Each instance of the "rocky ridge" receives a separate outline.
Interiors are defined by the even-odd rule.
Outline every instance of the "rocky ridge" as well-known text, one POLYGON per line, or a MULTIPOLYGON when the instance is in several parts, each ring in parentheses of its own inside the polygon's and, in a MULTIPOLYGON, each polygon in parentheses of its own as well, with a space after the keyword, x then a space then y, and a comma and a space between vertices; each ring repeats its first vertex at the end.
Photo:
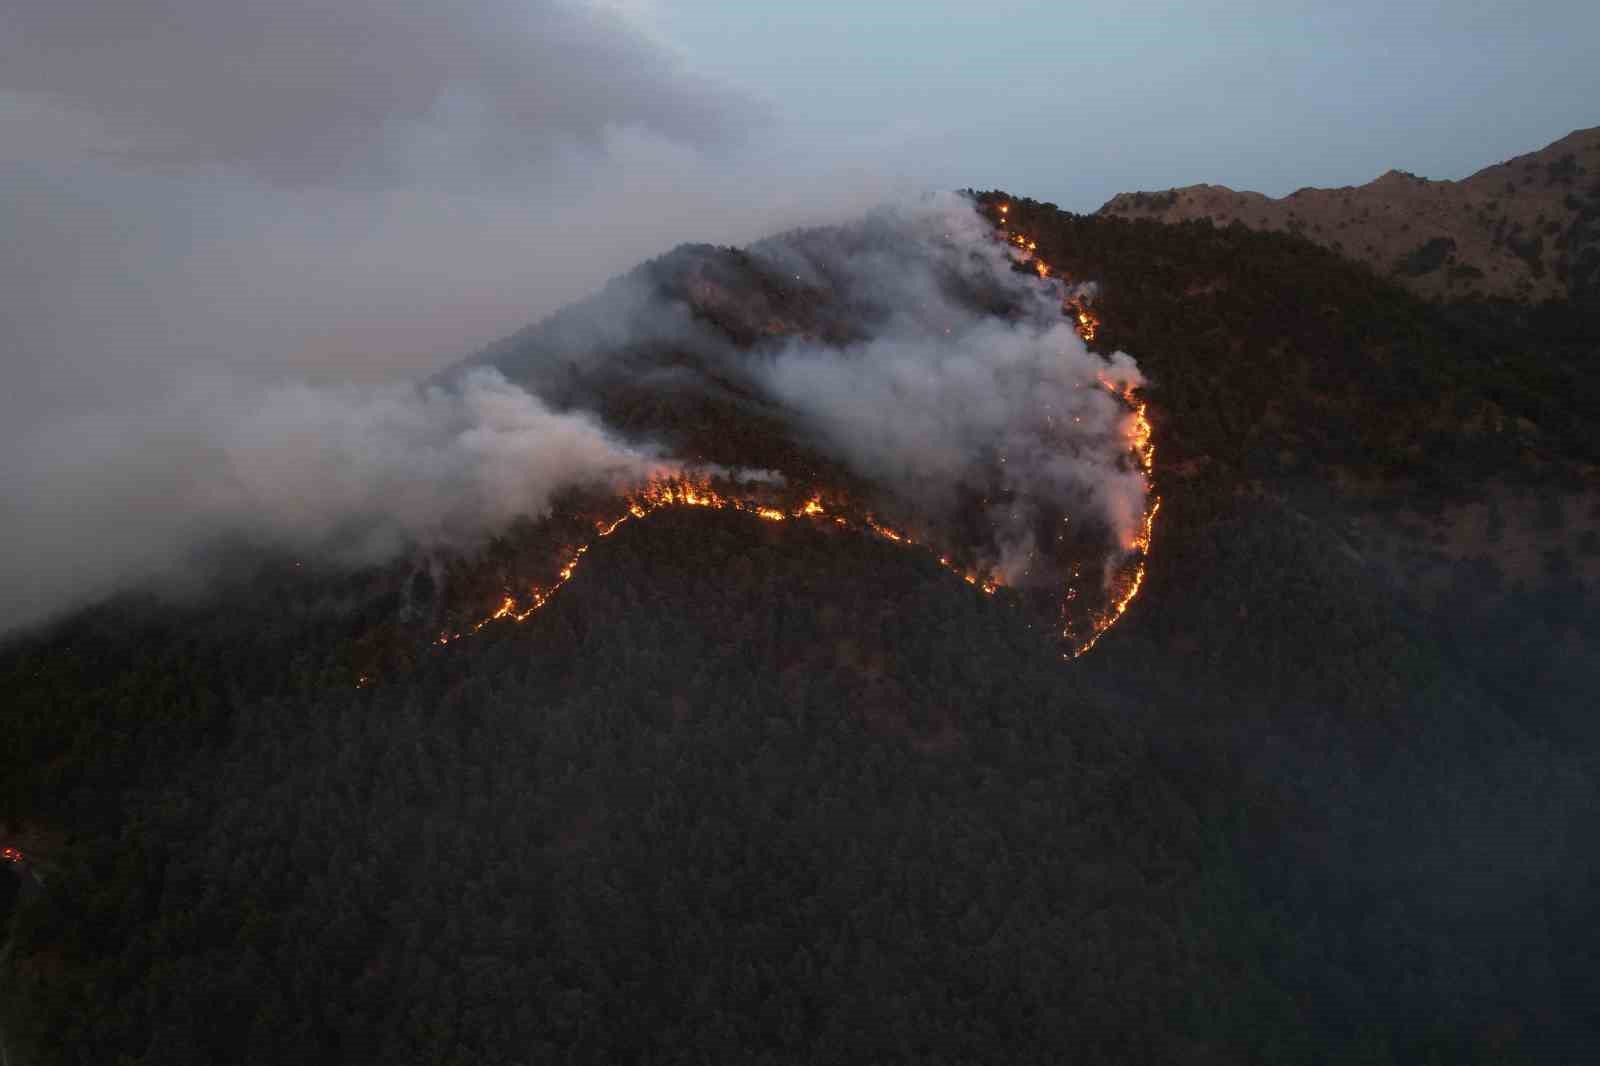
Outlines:
POLYGON ((1432 180, 1394 169, 1362 186, 1300 189, 1280 199, 1206 183, 1154 192, 1119 193, 1098 210, 1101 215, 1172 222, 1206 218, 1221 226, 1235 222, 1257 229, 1294 232, 1368 265, 1418 294, 1433 300, 1494 297, 1533 301, 1568 297, 1579 303, 1600 305, 1600 126, 1574 132, 1544 148, 1486 168, 1460 181, 1432 180))

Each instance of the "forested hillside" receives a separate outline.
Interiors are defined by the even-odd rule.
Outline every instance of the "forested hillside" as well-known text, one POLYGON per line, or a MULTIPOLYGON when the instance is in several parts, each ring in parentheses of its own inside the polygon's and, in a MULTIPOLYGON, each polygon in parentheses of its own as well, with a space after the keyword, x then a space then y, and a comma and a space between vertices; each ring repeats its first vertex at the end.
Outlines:
MULTIPOLYGON (((477 552, 345 573, 277 558, 242 560, 208 598, 176 604, 128 597, 11 641, 0 653, 7 743, 0 747, 0 836, 28 843, 43 884, 6 896, 0 1022, 11 1062, 1246 1062, 1289 1063, 1574 1062, 1600 1040, 1600 723, 1591 710, 1600 682, 1597 321, 1565 305, 1433 307, 1323 248, 1289 235, 1074 215, 988 192, 974 198, 992 220, 1000 204, 1058 272, 1099 283, 1097 348, 1131 351, 1145 370, 1162 506, 1143 592, 1095 650, 1074 661, 1013 595, 978 593, 922 551, 824 526, 717 511, 664 511, 616 530, 541 612, 438 646, 439 627, 493 611, 501 586, 570 541, 556 523, 520 523, 477 552)), ((825 464, 734 380, 704 392, 643 387, 707 369, 691 339, 711 334, 736 355, 789 332, 848 340, 847 319, 809 288, 755 290, 745 253, 696 247, 646 266, 682 319, 597 369, 564 358, 560 318, 484 354, 510 374, 609 402, 608 419, 762 465, 825 464)))

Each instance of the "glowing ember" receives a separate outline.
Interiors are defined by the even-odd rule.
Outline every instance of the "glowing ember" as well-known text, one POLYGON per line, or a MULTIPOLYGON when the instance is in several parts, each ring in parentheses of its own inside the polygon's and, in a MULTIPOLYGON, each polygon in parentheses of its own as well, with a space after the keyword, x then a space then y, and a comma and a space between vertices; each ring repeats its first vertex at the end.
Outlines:
POLYGON ((1097 333, 1100 320, 1093 312, 1080 304, 1072 304, 1071 308, 1075 313, 1076 327, 1079 334, 1085 342, 1093 342, 1097 333))
POLYGON ((909 536, 901 533, 881 524, 869 515, 865 520, 866 526, 879 536, 896 543, 915 544, 914 540, 909 536))
MULTIPOLYGON (((1152 542, 1154 522, 1161 505, 1159 497, 1149 495, 1150 505, 1140 525, 1126 546, 1133 560, 1131 572, 1125 570, 1110 607, 1091 622, 1088 635, 1077 642, 1069 657, 1079 656, 1090 651, 1109 628, 1118 621, 1141 590, 1146 572, 1146 563, 1152 542)), ((1151 426, 1146 413, 1146 405, 1135 397, 1131 388, 1119 390, 1106 381, 1106 387, 1124 398, 1134 409, 1127 433, 1130 449, 1137 459, 1148 482, 1154 463, 1154 448, 1151 438, 1151 426)), ((1073 628, 1070 623, 1063 629, 1063 639, 1073 642, 1073 628)), ((1075 590, 1068 588, 1067 603, 1075 597, 1075 590)))
MULTIPOLYGON (((616 518, 595 523, 596 537, 609 536, 626 521, 645 517, 666 507, 691 507, 740 511, 770 522, 828 518, 841 527, 862 529, 897 544, 916 545, 913 537, 884 525, 869 515, 856 521, 842 514, 831 514, 818 493, 790 512, 758 499, 725 495, 704 478, 675 477, 651 481, 623 501, 624 512, 616 518)), ((556 591, 573 578, 580 560, 591 545, 581 544, 568 562, 557 571, 557 578, 549 587, 533 586, 524 602, 508 592, 494 611, 464 630, 440 633, 433 642, 442 646, 479 632, 491 623, 505 618, 518 623, 525 621, 550 601, 556 591)), ((993 580, 956 570, 946 557, 940 559, 941 565, 959 574, 986 593, 993 594, 999 585, 993 580)), ((372 683, 364 674, 356 683, 359 688, 372 683)))

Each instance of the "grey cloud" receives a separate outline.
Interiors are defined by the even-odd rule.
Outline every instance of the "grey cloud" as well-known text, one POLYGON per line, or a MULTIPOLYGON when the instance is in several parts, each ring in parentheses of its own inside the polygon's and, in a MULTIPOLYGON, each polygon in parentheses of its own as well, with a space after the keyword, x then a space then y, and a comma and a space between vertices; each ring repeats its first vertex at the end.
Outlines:
POLYGON ((0 92, 33 95, 82 112, 103 129, 95 146, 127 158, 168 165, 219 164, 287 185, 414 177, 443 170, 479 177, 553 159, 574 146, 599 150, 608 131, 633 127, 704 150, 728 145, 748 132, 761 110, 751 99, 682 70, 675 56, 609 9, 560 0, 472 0, 450 5, 362 0, 332 4, 303 0, 233 3, 198 0, 62 0, 18 5, 9 12, 0 42, 0 92))

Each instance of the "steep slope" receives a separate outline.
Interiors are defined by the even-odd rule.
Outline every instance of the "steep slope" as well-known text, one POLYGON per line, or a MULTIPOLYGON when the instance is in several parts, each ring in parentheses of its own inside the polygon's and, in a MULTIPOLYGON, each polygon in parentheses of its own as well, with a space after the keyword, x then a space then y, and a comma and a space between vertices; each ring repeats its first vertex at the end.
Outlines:
POLYGON ((1393 169, 1364 186, 1302 189, 1280 199, 1206 183, 1158 192, 1119 193, 1099 209, 1102 216, 1172 222, 1204 218, 1222 226, 1236 221, 1254 229, 1295 233, 1369 265, 1418 294, 1437 301, 1479 296, 1534 300, 1568 297, 1579 302, 1600 303, 1600 127, 1574 132, 1544 148, 1486 168, 1461 181, 1435 181, 1393 169))

